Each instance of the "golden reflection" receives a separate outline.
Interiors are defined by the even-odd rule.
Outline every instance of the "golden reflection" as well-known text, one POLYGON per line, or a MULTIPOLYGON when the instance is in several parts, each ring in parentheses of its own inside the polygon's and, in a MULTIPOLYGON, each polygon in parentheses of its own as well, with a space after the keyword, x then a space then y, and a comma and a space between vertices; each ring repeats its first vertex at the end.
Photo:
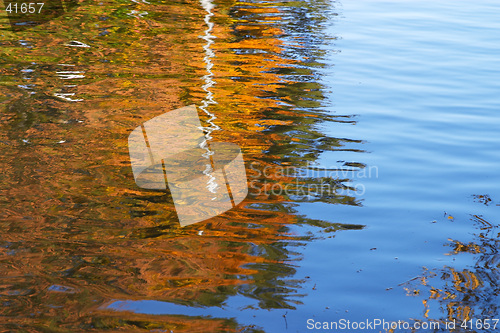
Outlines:
POLYGON ((494 297, 499 292, 498 279, 499 275, 498 268, 498 235, 497 226, 480 216, 472 215, 472 220, 480 231, 475 236, 475 241, 464 243, 458 240, 450 239, 448 244, 451 250, 449 255, 454 256, 474 255, 475 264, 467 268, 459 269, 447 266, 431 270, 425 270, 424 276, 427 283, 405 287, 412 290, 421 289, 424 303, 426 317, 443 322, 455 322, 457 329, 480 329, 485 322, 492 328, 494 324, 493 319, 498 318, 500 311, 494 297))
MULTIPOLYGON (((291 189, 311 185, 301 199, 339 204, 361 205, 354 195, 335 193, 348 187, 349 177, 327 177, 321 174, 282 174, 283 167, 290 166, 295 171, 309 170, 322 152, 349 145, 354 140, 325 137, 315 126, 326 121, 353 122, 349 119, 330 115, 322 109, 323 87, 316 78, 316 69, 321 67, 320 35, 311 34, 307 42, 301 29, 305 24, 313 31, 321 17, 320 8, 303 3, 309 14, 309 23, 303 23, 303 11, 294 11, 298 3, 250 3, 218 0, 213 10, 211 74, 212 86, 204 88, 207 62, 204 50, 207 12, 197 1, 158 3, 106 2, 81 4, 70 17, 63 17, 25 32, 6 32, 2 46, 1 81, 0 182, 2 283, 0 289, 4 329, 29 331, 35 328, 73 332, 82 329, 119 329, 139 331, 169 329, 179 332, 237 331, 243 328, 233 320, 177 317, 157 317, 97 311, 97 307, 113 299, 153 299, 188 305, 219 306, 230 296, 238 295, 254 300, 260 308, 293 308, 300 303, 300 278, 294 278, 295 270, 291 262, 299 259, 292 249, 310 238, 292 233, 290 224, 308 224, 333 232, 364 227, 311 220, 298 216, 293 207, 294 194, 269 192, 274 187, 291 189), (213 122, 222 128, 211 133, 215 141, 234 142, 242 148, 248 169, 252 166, 252 196, 234 209, 202 223, 180 228, 170 192, 140 189, 135 185, 127 149, 127 138, 132 130, 149 119, 186 105, 204 103, 206 111, 218 118, 213 122), (149 14, 138 18, 128 15, 133 10, 149 14), (61 64, 72 64, 71 70, 61 70, 61 64), (323 196, 322 186, 334 189, 323 196), (74 40, 90 47, 75 47, 74 40), (300 19, 300 26, 292 24, 300 19)), ((353 170, 363 169, 362 163, 356 163, 353 170)))

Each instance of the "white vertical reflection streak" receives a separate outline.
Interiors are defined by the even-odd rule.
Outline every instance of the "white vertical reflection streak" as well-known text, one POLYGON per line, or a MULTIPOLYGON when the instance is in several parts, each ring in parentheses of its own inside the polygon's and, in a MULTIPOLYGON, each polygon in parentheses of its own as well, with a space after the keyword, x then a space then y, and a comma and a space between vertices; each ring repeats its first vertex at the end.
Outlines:
MULTIPOLYGON (((221 128, 212 122, 218 118, 212 113, 208 111, 208 106, 211 104, 217 104, 210 89, 215 83, 212 71, 213 64, 211 59, 216 55, 210 47, 214 42, 215 37, 211 33, 215 24, 209 20, 213 15, 212 10, 214 7, 212 0, 200 0, 201 4, 207 13, 205 16, 204 20, 208 27, 205 31, 204 35, 199 37, 207 41, 203 48, 205 52, 204 60, 207 74, 202 77, 202 80, 206 83, 201 87, 206 93, 205 99, 202 102, 200 108, 204 113, 210 117, 206 122, 209 126, 201 127, 205 134, 205 139, 199 146, 207 151, 202 155, 209 160, 213 154, 208 145, 208 140, 212 139, 211 133, 215 130, 219 130, 221 128)), ((208 163, 203 173, 208 177, 207 188, 211 193, 215 193, 219 187, 213 175, 213 163, 208 163)), ((212 200, 216 200, 215 196, 212 200)))

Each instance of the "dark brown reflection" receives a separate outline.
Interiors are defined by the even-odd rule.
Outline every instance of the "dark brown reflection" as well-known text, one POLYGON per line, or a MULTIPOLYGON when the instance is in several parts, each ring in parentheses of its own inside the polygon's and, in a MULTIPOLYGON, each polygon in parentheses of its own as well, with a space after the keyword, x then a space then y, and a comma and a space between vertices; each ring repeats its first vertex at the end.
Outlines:
POLYGON ((38 25, 46 23, 68 12, 79 4, 77 0, 64 1, 60 0, 53 0, 41 2, 29 2, 14 0, 3 1, 3 9, 7 15, 11 30, 16 31, 20 31, 28 29, 38 25))
MULTIPOLYGON (((281 3, 217 1, 214 10, 213 80, 216 84, 209 88, 216 103, 207 106, 222 130, 212 132, 214 140, 237 143, 242 149, 248 167, 267 172, 270 176, 251 174, 254 194, 235 209, 200 224, 179 228, 171 196, 165 192, 140 189, 135 185, 128 154, 127 137, 133 129, 149 119, 182 106, 201 103, 208 94, 202 87, 206 66, 203 35, 206 29, 204 10, 197 1, 170 1, 166 3, 109 3, 82 5, 72 15, 25 32, 6 32, 2 45, 0 100, 0 171, 1 282, 2 324, 8 330, 47 330, 124 329, 148 331, 155 328, 189 332, 204 331, 236 331, 242 328, 235 320, 179 317, 156 317, 100 311, 98 307, 113 299, 141 300, 150 299, 195 306, 218 306, 231 296, 246 297, 263 309, 282 308, 293 309, 301 301, 303 277, 295 277, 296 247, 325 232, 359 229, 363 227, 308 219, 297 214, 294 201, 320 201, 338 204, 361 205, 354 195, 335 193, 350 179, 313 174, 291 174, 281 177, 278 172, 284 167, 309 168, 323 151, 343 149, 354 140, 326 137, 316 128, 317 124, 355 122, 351 116, 336 116, 324 111, 324 88, 319 82, 323 44, 326 40, 320 31, 324 13, 334 11, 326 1, 281 3), (336 188, 324 195, 315 187, 300 200, 289 193, 264 195, 255 191, 275 186, 323 184, 324 177, 336 188), (318 227, 318 235, 298 235, 291 232, 291 225, 306 224, 318 227)), ((364 164, 356 162, 339 167, 362 168, 364 164)))
MULTIPOLYGON (((468 242, 452 239, 446 244, 450 249, 449 256, 474 255, 474 264, 462 269, 447 267, 432 269, 426 269, 420 277, 409 283, 405 287, 410 294, 423 296, 425 309, 424 314, 427 320, 440 321, 443 328, 446 322, 456 324, 456 331, 494 332, 498 330, 500 310, 498 300, 500 289, 499 282, 500 274, 498 267, 500 258, 497 250, 500 243, 499 238, 498 224, 487 220, 479 215, 471 215, 471 220, 477 228, 473 241, 468 242)), ((484 196, 478 194, 479 202, 487 204, 492 200, 485 200, 484 196)))

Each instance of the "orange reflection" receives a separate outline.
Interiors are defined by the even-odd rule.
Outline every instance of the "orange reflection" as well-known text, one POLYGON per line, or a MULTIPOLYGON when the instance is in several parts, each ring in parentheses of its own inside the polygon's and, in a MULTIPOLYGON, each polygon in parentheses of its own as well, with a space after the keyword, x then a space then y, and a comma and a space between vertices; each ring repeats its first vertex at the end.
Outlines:
MULTIPOLYGON (((212 79, 216 83, 210 89, 217 104, 207 105, 222 130, 212 132, 214 140, 237 143, 242 149, 247 163, 268 174, 252 178, 254 195, 234 209, 207 221, 184 228, 179 227, 171 195, 161 191, 140 189, 135 185, 127 149, 127 137, 132 130, 149 119, 185 105, 198 104, 206 98, 202 77, 207 74, 203 39, 205 10, 195 1, 147 5, 148 16, 138 17, 128 15, 133 10, 144 13, 146 4, 128 3, 80 6, 74 16, 29 31, 31 35, 8 35, 2 51, 15 66, 2 67, 3 81, 10 83, 1 87, 2 129, 0 133, 1 209, 2 245, 0 255, 4 277, 0 293, 7 300, 1 311, 10 330, 61 327, 69 331, 83 329, 168 329, 189 332, 242 329, 233 320, 189 318, 161 318, 131 314, 96 312, 97 306, 113 299, 154 299, 190 305, 219 306, 230 296, 239 295, 252 299, 262 308, 291 308, 300 303, 300 280, 292 279, 296 271, 290 262, 298 259, 292 248, 308 238, 291 233, 290 225, 311 222, 295 214, 290 194, 266 194, 276 183, 280 186, 318 185, 320 176, 279 175, 284 166, 305 168, 324 151, 349 144, 348 139, 326 138, 314 126, 320 123, 339 119, 321 112, 323 88, 315 79, 316 58, 322 55, 312 47, 304 48, 301 35, 287 28, 296 13, 286 3, 270 6, 230 1, 218 3, 215 9, 212 79), (65 65, 85 74, 67 83, 57 74, 65 65), (67 46, 70 41, 78 41, 91 47, 67 46), (33 47, 17 45, 20 38, 27 40, 33 47), (295 34, 292 43, 286 36, 295 34)), ((337 204, 360 205, 355 196, 331 194, 314 199, 337 204)), ((324 221, 312 221, 334 232, 343 229, 341 225, 324 221)), ((333 179, 338 189, 350 179, 333 179)), ((349 229, 363 228, 350 225, 349 229)))

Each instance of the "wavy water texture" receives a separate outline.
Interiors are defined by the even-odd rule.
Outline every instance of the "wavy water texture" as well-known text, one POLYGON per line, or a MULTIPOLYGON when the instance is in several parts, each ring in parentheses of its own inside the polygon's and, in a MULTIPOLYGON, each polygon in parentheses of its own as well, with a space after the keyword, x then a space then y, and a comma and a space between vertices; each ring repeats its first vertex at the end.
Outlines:
POLYGON ((294 210, 296 200, 360 205, 354 196, 334 192, 349 187, 347 177, 323 182, 324 177, 306 170, 317 167, 313 160, 323 151, 349 144, 349 140, 327 138, 313 127, 318 123, 348 119, 322 109, 323 87, 315 82, 322 39, 301 31, 303 24, 294 24, 296 17, 311 12, 317 22, 309 22, 312 30, 323 19, 319 14, 328 4, 310 6, 304 9, 293 4, 192 1, 185 3, 114 2, 79 7, 73 16, 33 29, 24 36, 10 33, 2 46, 2 135, 2 213, 3 241, 2 264, 5 268, 1 295, 6 301, 2 313, 7 330, 51 329, 56 326, 63 330, 133 329, 139 331, 154 328, 191 332, 251 330, 251 320, 233 320, 233 309, 223 309, 223 304, 243 304, 250 309, 293 309, 302 303, 306 278, 294 275, 301 256, 297 249, 313 239, 327 237, 339 231, 361 230, 363 226, 307 218, 294 210), (234 210, 194 226, 180 229, 170 193, 141 190, 134 185, 126 145, 128 134, 141 123, 171 110, 190 104, 199 104, 209 152, 209 140, 236 142, 242 149, 248 166, 252 195, 234 210), (154 318, 140 309, 123 317, 116 302, 156 301, 175 310, 154 318), (196 316, 189 308, 202 307, 215 315, 213 319, 196 316), (274 193, 269 189, 288 186, 294 193, 274 193), (291 168, 286 176, 279 175, 285 165, 291 168), (319 186, 329 186, 329 193, 321 191, 319 186), (28 90, 17 85, 33 85, 28 90), (60 82, 70 85, 60 89, 60 82), (303 48, 308 43, 315 48, 303 48))
POLYGON ((1 30, 0 43, 0 332, 41 332, 124 331, 137 332, 307 332, 307 319, 330 322, 342 319, 361 322, 374 319, 429 322, 480 319, 498 316, 497 249, 497 210, 500 204, 498 138, 499 6, 488 0, 473 3, 386 1, 250 1, 212 0, 136 1, 83 2, 69 14, 24 31, 1 30), (204 222, 181 229, 170 192, 140 189, 134 182, 126 141, 130 132, 148 120, 184 106, 198 104, 208 149, 211 141, 231 142, 240 145, 245 159, 249 190, 248 198, 232 210, 204 222))

